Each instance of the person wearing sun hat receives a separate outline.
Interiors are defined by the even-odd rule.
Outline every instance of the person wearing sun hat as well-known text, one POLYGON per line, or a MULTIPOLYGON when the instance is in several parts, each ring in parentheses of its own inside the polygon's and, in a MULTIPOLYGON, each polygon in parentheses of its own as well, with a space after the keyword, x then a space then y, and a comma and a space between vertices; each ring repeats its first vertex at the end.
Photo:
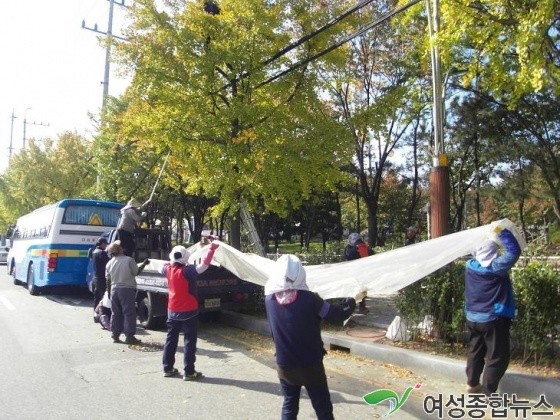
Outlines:
POLYGON ((306 283, 306 272, 300 260, 294 255, 282 255, 274 265, 265 284, 265 303, 267 318, 275 345, 277 370, 283 396, 282 419, 296 419, 299 409, 301 386, 305 387, 318 419, 333 419, 333 409, 323 361, 325 352, 321 336, 321 324, 323 318, 332 323, 341 323, 351 316, 356 306, 355 298, 347 298, 339 305, 331 304, 325 301, 317 294, 310 291, 306 283))
POLYGON ((179 374, 179 370, 174 367, 179 335, 182 331, 184 337, 183 356, 184 371, 183 380, 188 381, 197 380, 203 376, 201 372, 195 370, 197 335, 199 320, 199 308, 196 282, 199 274, 205 272, 209 267, 218 244, 210 237, 212 241, 205 256, 200 264, 196 265, 188 263, 190 255, 187 249, 183 245, 174 246, 169 255, 170 262, 163 265, 160 272, 167 278, 168 286, 168 304, 167 335, 163 350, 163 377, 172 377, 179 374))
POLYGON ((483 393, 488 397, 497 390, 500 381, 508 367, 510 359, 510 331, 511 321, 515 314, 515 303, 509 271, 516 263, 521 253, 521 245, 517 238, 522 237, 513 223, 506 228, 497 225, 492 232, 493 238, 486 240, 476 248, 472 259, 467 260, 465 274, 465 308, 469 341, 466 370, 467 378, 467 393, 483 393), (505 249, 503 255, 499 253, 498 241, 505 249))
POLYGON ((135 198, 131 198, 124 207, 120 210, 121 214, 116 230, 116 238, 121 241, 125 254, 132 257, 135 249, 135 242, 134 231, 137 223, 141 222, 147 215, 144 211, 147 206, 150 202, 150 199, 141 205, 135 198))
POLYGON ((135 276, 140 273, 149 262, 148 258, 138 265, 133 258, 125 255, 120 240, 116 240, 107 246, 107 252, 112 258, 107 262, 105 275, 107 282, 107 288, 110 296, 112 313, 110 323, 110 328, 114 343, 121 343, 120 336, 122 332, 126 335, 125 344, 139 344, 140 340, 135 337, 136 331, 136 291, 137 285, 135 276))

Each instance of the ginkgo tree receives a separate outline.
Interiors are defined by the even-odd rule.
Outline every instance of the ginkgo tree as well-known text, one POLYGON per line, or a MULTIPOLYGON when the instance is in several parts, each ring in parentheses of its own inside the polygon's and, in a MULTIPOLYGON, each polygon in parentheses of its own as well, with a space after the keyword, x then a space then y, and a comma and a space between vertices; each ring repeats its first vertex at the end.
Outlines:
MULTIPOLYGON (((105 137, 117 144, 134 144, 136 159, 170 150, 169 165, 161 179, 163 183, 174 183, 188 193, 221 198, 215 212, 229 211, 233 215, 244 201, 250 209, 258 199, 265 203, 265 209, 280 214, 299 205, 314 192, 334 190, 344 175, 337 169, 351 157, 347 131, 334 120, 320 99, 321 84, 316 75, 320 61, 309 62, 277 78, 275 76, 321 50, 337 35, 336 31, 322 33, 288 52, 278 54, 295 39, 301 38, 336 12, 313 1, 223 0, 212 14, 207 12, 202 1, 164 1, 138 0, 130 9, 130 24, 125 30, 127 41, 117 43, 115 60, 134 77, 125 95, 128 104, 115 115, 119 123, 103 126, 105 137)), ((339 55, 332 53, 322 58, 336 64, 339 55)))
POLYGON ((496 97, 513 105, 524 95, 545 89, 553 89, 555 94, 559 94, 560 58, 558 4, 557 0, 440 0, 440 15, 441 29, 438 40, 441 46, 440 50, 446 69, 451 72, 460 73, 464 86, 476 83, 480 88, 491 93, 496 97))
POLYGON ((54 139, 50 138, 42 139, 30 139, 26 148, 20 150, 12 156, 8 168, 0 177, 0 226, 12 223, 19 217, 47 204, 51 204, 64 198, 93 198, 96 179, 96 171, 93 165, 93 157, 90 141, 75 132, 66 132, 59 135, 54 139))

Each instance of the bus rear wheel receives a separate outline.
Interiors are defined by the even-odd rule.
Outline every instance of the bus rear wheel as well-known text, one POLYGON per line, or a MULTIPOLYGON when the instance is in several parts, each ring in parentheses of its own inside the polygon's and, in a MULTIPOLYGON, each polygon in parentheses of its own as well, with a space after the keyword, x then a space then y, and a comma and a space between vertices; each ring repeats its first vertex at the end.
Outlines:
POLYGON ((8 272, 8 274, 12 276, 13 284, 17 286, 18 285, 20 285, 20 281, 16 278, 15 264, 14 262, 10 262, 8 272))
POLYGON ((31 263, 28 270, 27 277, 27 287, 28 291, 31 295, 36 296, 39 294, 40 288, 34 285, 34 268, 33 263, 31 263))

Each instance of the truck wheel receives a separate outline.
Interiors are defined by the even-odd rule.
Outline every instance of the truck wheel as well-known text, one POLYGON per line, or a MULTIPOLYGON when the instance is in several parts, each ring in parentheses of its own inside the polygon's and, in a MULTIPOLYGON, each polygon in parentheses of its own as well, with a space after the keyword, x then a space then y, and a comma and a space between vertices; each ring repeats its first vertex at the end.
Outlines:
POLYGON ((39 294, 39 287, 35 286, 34 283, 34 267, 32 262, 29 266, 27 277, 27 287, 28 291, 31 295, 35 296, 39 294))
POLYGON ((145 296, 139 303, 138 308, 138 318, 142 326, 146 329, 156 329, 161 326, 161 317, 155 317, 153 309, 149 297, 145 296))

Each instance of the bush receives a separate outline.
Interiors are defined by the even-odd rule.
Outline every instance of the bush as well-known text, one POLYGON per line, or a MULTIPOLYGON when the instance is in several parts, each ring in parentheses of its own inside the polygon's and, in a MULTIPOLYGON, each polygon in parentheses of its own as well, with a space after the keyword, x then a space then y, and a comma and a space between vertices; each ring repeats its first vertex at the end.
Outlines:
POLYGON ((459 262, 450 264, 419 281, 403 289, 395 299, 396 308, 407 321, 414 339, 427 332, 422 324, 426 316, 433 322, 431 334, 447 341, 463 340, 463 332, 465 323, 464 308, 464 263, 459 262), (421 328, 410 327, 421 324, 421 328))
POLYGON ((535 365, 540 364, 542 358, 546 356, 554 356, 557 351, 555 347, 560 323, 560 272, 550 265, 539 263, 529 263, 525 267, 513 270, 513 285, 518 313, 512 329, 512 336, 514 344, 514 351, 520 351, 524 364, 532 357, 535 365))
MULTIPOLYGON (((554 360, 558 352, 558 330, 560 326, 560 275, 558 269, 544 263, 529 263, 525 266, 512 269, 512 279, 517 311, 517 316, 512 325, 512 355, 521 357, 523 364, 533 357, 535 367, 545 360, 554 360)), ((432 335, 450 342, 455 341, 464 341, 465 322, 464 307, 464 263, 453 263, 402 290, 395 299, 396 307, 402 317, 407 320, 413 341, 426 337, 426 331, 417 327, 428 315, 433 322, 432 335)))

